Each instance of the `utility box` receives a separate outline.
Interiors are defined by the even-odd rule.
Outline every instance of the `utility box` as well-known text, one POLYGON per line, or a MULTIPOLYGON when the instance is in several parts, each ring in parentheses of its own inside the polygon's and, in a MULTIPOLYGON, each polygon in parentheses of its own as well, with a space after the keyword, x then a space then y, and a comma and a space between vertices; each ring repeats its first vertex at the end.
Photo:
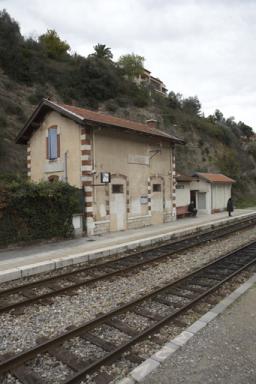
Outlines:
POLYGON ((74 233, 75 237, 79 237, 83 235, 83 214, 74 214, 72 218, 72 222, 74 229, 74 233))

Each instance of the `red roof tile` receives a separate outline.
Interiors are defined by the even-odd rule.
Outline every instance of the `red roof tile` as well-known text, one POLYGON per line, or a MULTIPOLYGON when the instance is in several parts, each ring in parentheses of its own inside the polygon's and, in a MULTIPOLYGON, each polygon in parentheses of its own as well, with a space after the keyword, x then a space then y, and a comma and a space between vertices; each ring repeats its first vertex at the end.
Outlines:
POLYGON ((226 176, 222 174, 206 173, 195 173, 196 176, 201 177, 210 182, 211 183, 234 183, 237 182, 233 179, 226 176))
POLYGON ((150 127, 146 124, 145 124, 130 120, 128 120, 99 112, 92 111, 87 109, 81 108, 76 107, 64 104, 59 104, 59 106, 75 114, 88 121, 90 121, 109 125, 123 128, 152 135, 160 136, 168 139, 181 140, 167 133, 156 128, 150 127))
POLYGON ((45 114, 51 110, 54 110, 79 123, 83 124, 87 122, 102 124, 109 126, 126 129, 144 134, 151 135, 166 139, 175 143, 184 144, 184 140, 180 139, 161 130, 142 123, 117 117, 99 112, 92 111, 87 109, 64 104, 58 104, 47 99, 43 99, 26 123, 23 128, 19 133, 16 139, 16 143, 26 144, 33 133, 35 127, 39 127, 41 121, 45 114))
POLYGON ((182 182, 189 182, 194 181, 194 178, 190 176, 178 173, 176 173, 176 180, 182 182))

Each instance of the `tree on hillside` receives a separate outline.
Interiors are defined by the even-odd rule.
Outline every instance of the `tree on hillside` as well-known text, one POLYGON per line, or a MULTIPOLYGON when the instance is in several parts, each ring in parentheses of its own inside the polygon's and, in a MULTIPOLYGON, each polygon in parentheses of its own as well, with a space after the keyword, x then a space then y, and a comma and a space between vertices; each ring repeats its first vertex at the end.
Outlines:
POLYGON ((237 153, 236 154, 233 150, 227 152, 216 162, 221 172, 236 180, 239 177, 240 173, 240 162, 237 153))
MULTIPOLYGON (((226 123, 226 122, 225 118, 222 112, 218 109, 216 109, 213 115, 209 115, 206 119, 213 123, 215 123, 213 124, 217 123, 222 125, 226 123)), ((232 116, 231 118, 228 119, 232 120, 232 116)))
POLYGON ((118 65, 123 71, 126 76, 131 80, 143 73, 144 69, 144 64, 145 58, 142 56, 131 53, 133 54, 129 54, 121 56, 118 61, 118 65))
POLYGON ((194 115, 199 116, 201 111, 201 104, 197 96, 192 96, 194 97, 189 97, 185 99, 183 99, 182 104, 182 108, 184 112, 194 115))
POLYGON ((82 99, 86 98, 88 100, 102 101, 116 97, 122 84, 121 81, 122 80, 116 67, 111 60, 102 60, 95 56, 91 55, 86 58, 77 58, 77 69, 71 73, 68 88, 76 90, 74 97, 81 97, 82 99))
POLYGON ((68 52, 70 48, 69 44, 65 41, 62 41, 55 30, 47 30, 47 32, 39 37, 38 41, 43 47, 46 51, 49 57, 56 59, 64 57, 68 52))
POLYGON ((238 127, 240 130, 243 136, 246 136, 248 139, 249 137, 254 135, 253 129, 252 128, 241 121, 239 121, 238 126, 238 127))
POLYGON ((215 122, 222 123, 226 122, 225 121, 225 119, 223 113, 218 109, 216 109, 214 115, 213 114, 215 121, 215 122))
POLYGON ((99 58, 109 60, 111 60, 113 57, 113 53, 112 55, 111 49, 104 44, 98 44, 93 47, 95 52, 91 55, 99 58))
POLYGON ((182 105, 182 94, 171 91, 168 96, 168 105, 170 108, 177 109, 181 109, 182 105))
POLYGON ((4 10, 0 12, 0 65, 6 72, 6 73, 10 74, 14 77, 16 77, 16 73, 18 69, 20 62, 20 58, 21 52, 20 52, 23 41, 20 31, 18 23, 10 17, 11 16, 4 10))
POLYGON ((231 128, 236 127, 235 119, 234 116, 231 116, 225 120, 227 121, 225 122, 227 126, 231 128))
MULTIPOLYGON (((4 39, 5 37, 7 43, 14 43, 17 41, 22 41, 22 37, 20 33, 20 29, 18 23, 13 19, 10 16, 5 9, 1 11, 0 12, 0 32, 1 46, 2 48, 2 43, 4 43, 4 39)), ((9 48, 11 48, 10 45, 9 48)))

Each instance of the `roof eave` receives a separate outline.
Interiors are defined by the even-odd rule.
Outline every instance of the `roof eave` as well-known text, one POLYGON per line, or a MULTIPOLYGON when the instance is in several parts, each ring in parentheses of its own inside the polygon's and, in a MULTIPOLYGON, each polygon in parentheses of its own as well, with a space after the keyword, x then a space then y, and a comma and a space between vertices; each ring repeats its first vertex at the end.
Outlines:
POLYGON ((236 183, 236 181, 232 179, 226 180, 210 180, 205 176, 200 173, 195 173, 195 175, 199 178, 201 177, 203 180, 211 184, 231 184, 236 183))
POLYGON ((209 183, 216 184, 233 184, 237 182, 234 180, 227 180, 225 181, 212 181, 209 183))
MULTIPOLYGON (((48 108, 60 113, 62 115, 66 117, 70 118, 74 121, 82 125, 86 124, 99 124, 105 126, 110 126, 118 129, 118 126, 107 123, 97 123, 92 120, 84 118, 70 111, 64 107, 57 104, 47 99, 43 99, 32 114, 16 137, 15 142, 18 144, 26 144, 29 140, 34 129, 32 125, 35 123, 35 119, 44 108, 48 108)), ((157 136, 157 137, 170 142, 173 144, 180 144, 185 145, 185 140, 181 139, 167 135, 163 135, 155 133, 145 132, 140 133, 150 136, 157 136)), ((137 132, 131 129, 127 127, 130 132, 137 132)), ((39 123, 36 124, 40 125, 39 123)))
MULTIPOLYGON (((157 137, 160 139, 166 140, 167 141, 171 141, 172 143, 181 144, 185 144, 185 142, 183 139, 175 138, 177 137, 165 136, 160 134, 134 130, 134 129, 127 127, 122 127, 122 128, 131 133, 144 135, 147 136, 152 137, 157 137)), ((96 122, 92 120, 88 119, 84 119, 83 121, 85 124, 96 125, 104 127, 119 128, 119 127, 120 126, 109 123, 100 122, 96 122)))
POLYGON ((46 99, 43 99, 32 114, 16 137, 15 142, 15 143, 20 144, 27 144, 27 141, 28 142, 32 132, 27 135, 28 136, 24 135, 28 132, 29 129, 33 131, 33 129, 32 125, 34 121, 43 108, 48 107, 48 108, 60 113, 62 115, 66 117, 68 117, 80 124, 83 124, 83 119, 62 107, 61 107, 54 103, 46 99))

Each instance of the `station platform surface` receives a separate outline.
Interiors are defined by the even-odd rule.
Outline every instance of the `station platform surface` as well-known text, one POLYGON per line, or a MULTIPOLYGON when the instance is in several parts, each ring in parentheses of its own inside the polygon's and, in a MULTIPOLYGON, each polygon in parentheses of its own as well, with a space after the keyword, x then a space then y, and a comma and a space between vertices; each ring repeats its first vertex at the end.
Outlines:
POLYGON ((0 250, 0 282, 6 281, 33 274, 48 271, 65 266, 119 253, 142 246, 148 246, 156 244, 158 242, 171 240, 191 233, 223 224, 227 222, 236 221, 247 216, 250 216, 256 213, 256 209, 236 209, 232 217, 228 217, 227 212, 218 213, 211 215, 200 215, 194 218, 188 218, 180 219, 174 222, 151 226, 138 229, 109 233, 102 235, 81 238, 62 241, 39 243, 35 245, 25 246, 0 250))
POLYGON ((251 288, 232 304, 220 315, 210 322, 206 327, 202 329, 183 346, 174 353, 162 364, 157 369, 140 381, 141 384, 252 384, 256 384, 256 334, 255 330, 256 324, 256 283, 251 288))

